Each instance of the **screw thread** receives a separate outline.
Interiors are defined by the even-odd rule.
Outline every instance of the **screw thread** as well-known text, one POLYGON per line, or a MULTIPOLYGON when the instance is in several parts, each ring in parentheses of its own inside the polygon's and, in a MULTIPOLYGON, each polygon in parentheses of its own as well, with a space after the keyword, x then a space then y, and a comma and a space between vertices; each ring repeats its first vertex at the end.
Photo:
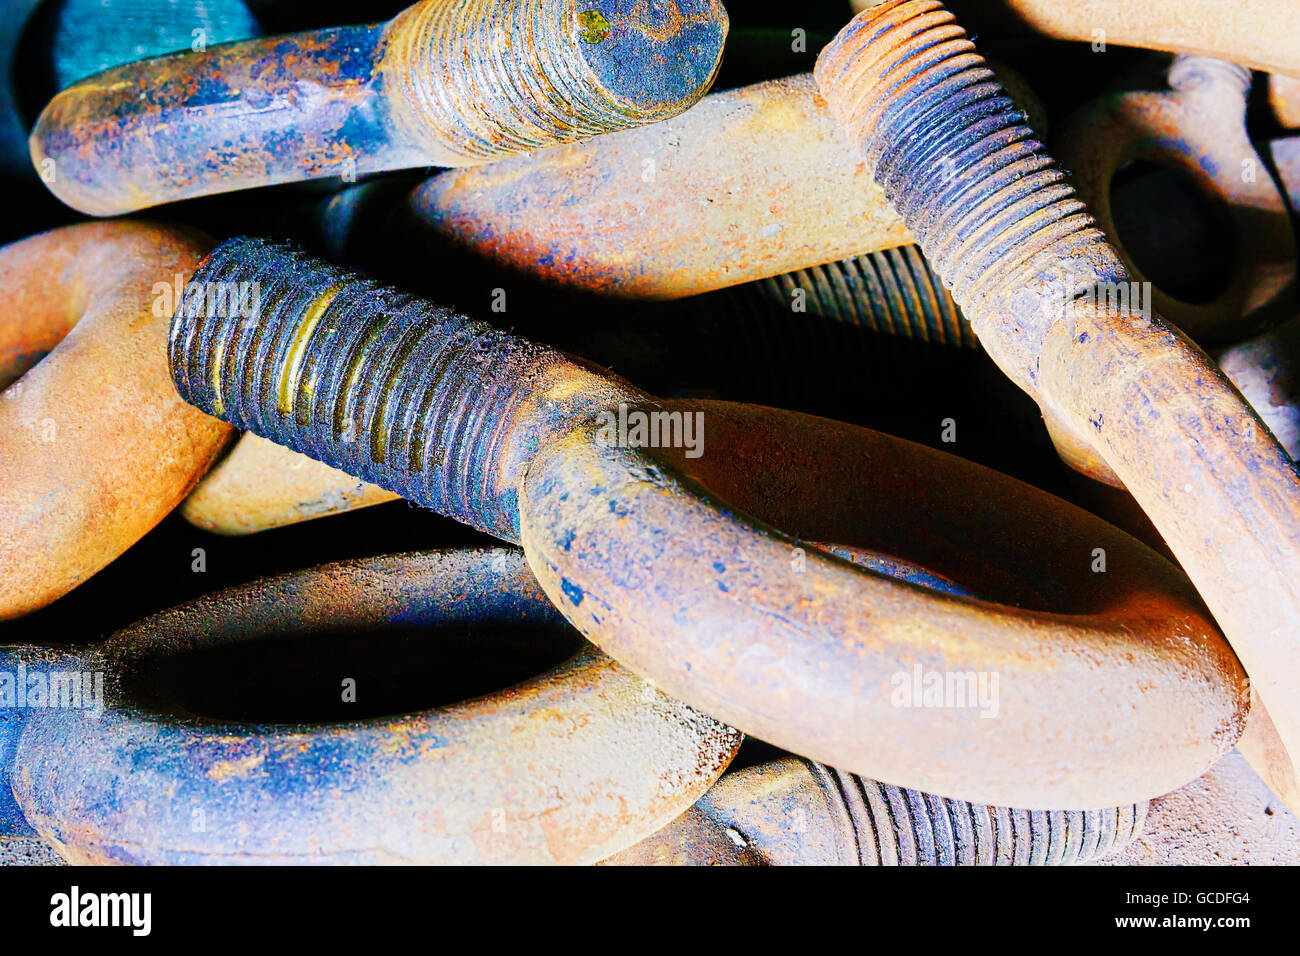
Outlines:
POLYGON ((1080 283, 1118 262, 1085 207, 965 33, 939 0, 892 0, 859 14, 821 54, 815 73, 829 105, 864 154, 868 167, 968 316, 978 324, 982 312, 1009 291, 1040 288, 1061 279, 1062 262, 1073 259, 1080 283))
MULTIPOLYGON (((870 409, 862 385, 864 375, 877 385, 894 380, 902 384, 903 369, 920 357, 915 350, 934 351, 930 346, 833 316, 819 316, 810 299, 808 314, 792 313, 788 297, 777 301, 782 293, 748 285, 655 305, 595 328, 576 328, 554 344, 613 370, 656 395, 668 397, 706 397, 768 405, 859 421, 870 409)), ((937 363, 946 370, 969 353, 955 348, 924 356, 929 367, 937 363)))
POLYGON ((1141 832, 1149 803, 1086 811, 1033 811, 978 805, 890 785, 815 764, 825 792, 840 803, 853 825, 862 865, 992 865, 1007 866, 1073 865, 1094 862, 1129 845, 1141 832))
POLYGON ((871 331, 927 343, 974 348, 978 341, 948 292, 916 246, 905 246, 833 262, 767 279, 735 290, 736 295, 756 294, 789 307, 797 290, 804 291, 808 313, 859 326, 871 331))
MULTIPOLYGON (((400 13, 388 29, 387 77, 393 88, 389 96, 399 122, 413 142, 435 141, 466 161, 485 162, 503 156, 637 126, 677 114, 705 93, 719 62, 717 53, 683 44, 667 57, 712 64, 686 99, 640 104, 610 88, 595 72, 588 57, 600 34, 583 27, 578 0, 427 0, 400 13)), ((660 56, 660 66, 667 71, 675 66, 660 56)))
POLYGON ((288 246, 239 237, 220 244, 198 268, 172 323, 168 354, 180 396, 210 414, 504 539, 519 540, 515 489, 501 479, 513 419, 544 367, 564 361, 558 354, 308 256, 288 246), (224 295, 227 305, 249 288, 257 290, 258 309, 212 308, 224 295))

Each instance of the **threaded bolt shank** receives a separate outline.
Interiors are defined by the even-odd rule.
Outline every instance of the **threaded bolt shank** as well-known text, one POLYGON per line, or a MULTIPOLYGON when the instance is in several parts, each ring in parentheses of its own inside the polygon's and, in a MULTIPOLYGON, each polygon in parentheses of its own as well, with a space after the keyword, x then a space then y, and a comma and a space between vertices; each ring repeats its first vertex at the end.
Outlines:
MULTIPOLYGON (((857 16, 820 55, 815 73, 823 94, 984 344, 1001 369, 1037 400, 1068 444, 1094 450, 1139 503, 1190 577, 1251 678, 1277 732, 1271 759, 1256 767, 1277 793, 1294 793, 1300 762, 1300 638, 1300 478, 1289 456, 1210 359, 1156 314, 1096 300, 1097 291, 1129 283, 1124 266, 960 28, 938 0, 890 0, 857 16)), ((1181 87, 1194 81, 1195 63, 1181 61, 1171 80, 1181 87)))
POLYGON ((413 143, 435 143, 465 165, 665 119, 682 112, 705 94, 719 67, 728 24, 726 12, 718 0, 674 0, 652 6, 630 0, 426 0, 402 12, 387 28, 388 47, 381 66, 395 120, 413 143))
POLYGON ((557 353, 309 257, 285 245, 243 237, 224 242, 199 266, 172 323, 168 355, 180 396, 210 414, 504 539, 518 541, 517 474, 549 428, 563 429, 576 413, 586 376, 557 353), (568 388, 552 387, 563 375, 571 379, 568 388))
POLYGON ((981 805, 889 785, 809 762, 826 796, 841 806, 850 818, 862 865, 876 866, 955 865, 962 866, 987 865, 1008 866, 1072 865, 1090 863, 1126 847, 1139 835, 1147 813, 1148 803, 1085 811, 1033 811, 981 805))
POLYGON ((905 246, 820 265, 763 280, 727 291, 738 297, 756 296, 789 308, 797 291, 806 295, 805 311, 877 332, 917 341, 950 346, 975 347, 978 341, 946 289, 915 246, 905 246))
POLYGON ((859 14, 821 54, 815 73, 824 96, 865 158, 869 169, 916 237, 922 249, 1003 368, 1033 392, 1039 344, 1079 287, 1125 276, 1122 265, 1065 178, 959 25, 938 0, 892 0, 859 14), (1010 320, 995 324, 990 315, 1010 320))

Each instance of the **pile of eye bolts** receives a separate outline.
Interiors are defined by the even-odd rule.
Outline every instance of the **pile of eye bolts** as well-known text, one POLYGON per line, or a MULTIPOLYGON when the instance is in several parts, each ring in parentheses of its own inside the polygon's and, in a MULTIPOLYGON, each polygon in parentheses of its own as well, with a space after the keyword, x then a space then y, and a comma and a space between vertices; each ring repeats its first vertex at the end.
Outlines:
POLYGON ((1300 861, 1300 473, 1300 333, 1295 216, 1300 207, 1300 59, 1287 0, 1260 0, 1223 25, 1159 0, 1138 13, 1041 1, 907 0, 724 4, 721 0, 433 0, 366 11, 384 22, 348 27, 349 4, 182 0, 16 0, 0 25, 0 171, 11 199, 0 262, 0 861, 117 864, 1053 865, 1300 861))

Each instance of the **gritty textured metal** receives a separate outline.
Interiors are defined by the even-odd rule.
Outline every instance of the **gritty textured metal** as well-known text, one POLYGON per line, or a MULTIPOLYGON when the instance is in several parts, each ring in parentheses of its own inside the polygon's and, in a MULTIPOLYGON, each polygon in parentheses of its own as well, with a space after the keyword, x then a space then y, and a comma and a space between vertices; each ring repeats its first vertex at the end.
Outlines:
POLYGON ((718 70, 727 26, 726 12, 718 0, 679 0, 651 5, 633 0, 428 0, 407 9, 388 26, 384 71, 394 115, 409 142, 434 142, 460 161, 440 165, 468 165, 660 120, 686 109, 706 92, 718 70))
POLYGON ((181 505, 179 511, 192 525, 221 535, 245 535, 393 501, 400 496, 248 432, 237 441, 228 454, 214 466, 181 505))
MULTIPOLYGON (((725 316, 725 323, 751 332, 735 344, 737 368, 752 360, 758 369, 785 368, 796 354, 805 357, 810 377, 824 368, 832 344, 808 340, 806 318, 819 317, 914 341, 973 349, 978 340, 916 246, 905 246, 801 271, 681 301, 673 307, 706 322, 725 316)), ((181 506, 183 515, 199 528, 227 535, 250 534, 391 501, 397 495, 250 433, 241 437, 230 453, 210 471, 181 506)), ((851 361, 869 361, 873 354, 860 348, 854 357, 842 357, 846 368, 851 361)))
POLYGON ((260 283, 261 312, 254 322, 233 311, 210 316, 206 298, 195 295, 176 312, 168 350, 180 394, 207 411, 274 441, 509 541, 519 541, 517 487, 510 480, 510 460, 532 455, 539 435, 518 436, 507 424, 540 416, 565 429, 587 400, 579 388, 559 384, 548 394, 547 381, 564 378, 573 367, 558 353, 312 258, 288 246, 249 238, 222 242, 193 277, 198 290, 232 283, 260 283))
POLYGON ((1300 866, 1300 819, 1288 811, 1258 776, 1241 753, 1232 752, 1199 779, 1151 803, 1142 833, 1127 849, 1101 862, 1106 866, 1300 866))
POLYGON ((877 779, 985 803, 1088 808, 1152 796, 1202 773, 1241 734, 1247 693, 1237 664, 1179 573, 1161 558, 1092 516, 1019 482, 928 449, 828 420, 753 406, 655 400, 554 353, 273 244, 239 238, 219 245, 195 275, 200 284, 263 279, 263 313, 257 322, 181 308, 174 321, 169 353, 180 394, 221 417, 524 546, 530 566, 554 603, 591 641, 670 694, 777 745, 877 779), (897 705, 893 677, 918 666, 957 673, 999 673, 1002 686, 997 735, 973 706, 955 712, 897 705), (682 450, 601 439, 599 415, 620 410, 701 415, 707 423, 707 454, 687 459, 682 450), (981 594, 982 600, 932 591, 865 568, 807 542, 819 541, 898 559, 981 594), (1110 557, 1106 575, 1084 572, 1098 546, 1110 557), (956 487, 980 506, 943 509, 956 487))
POLYGON ((55 866, 66 865, 54 850, 38 839, 28 838, 19 838, 7 839, 0 836, 0 866, 55 866))
POLYGON ((975 348, 979 342, 948 292, 916 246, 903 246, 792 272, 732 290, 738 301, 758 299, 819 316, 855 324, 869 330, 939 345, 975 348))
MULTIPOLYGON (((681 307, 715 317, 724 309, 730 323, 750 329, 771 327, 776 308, 792 312, 789 322, 741 339, 737 348, 751 348, 762 368, 783 366, 797 345, 816 354, 819 347, 804 344, 802 315, 824 317, 872 331, 928 343, 974 349, 978 340, 917 247, 904 246, 744 285, 682 302, 681 307)), ((180 509, 188 521, 206 530, 229 535, 250 534, 382 503, 399 496, 249 433, 207 474, 180 509)))
MULTIPOLYGON (((999 0, 994 4, 981 0, 957 0, 951 6, 979 31, 992 32, 1002 29, 1064 40, 1129 46, 1214 57, 1264 71, 1300 75, 1300 9, 1289 0, 1151 0, 1137 5, 1127 0, 999 0)), ((877 4, 880 0, 851 0, 854 9, 861 11, 877 4)))
MULTIPOLYGON (((1080 285, 1116 258, 1066 179, 954 19, 938 2, 908 3, 891 0, 857 17, 821 55, 816 72, 824 94, 902 217, 917 224, 919 242, 928 259, 973 321, 1002 304, 1009 290, 1030 289, 1030 282, 1064 273, 1065 262, 1080 266, 1080 285)), ((1032 340, 1021 347, 1026 359, 1011 374, 1033 383, 1032 340)), ((1024 335, 1041 340, 1054 317, 1043 313, 1024 335)))
POLYGON ((971 804, 880 783, 793 756, 726 774, 688 812, 654 835, 602 862, 606 865, 664 865, 1049 866, 1088 864, 1123 850, 1139 836, 1149 807, 1144 803, 1087 811, 1024 810, 971 804))
MULTIPOLYGON (((898 216, 873 183, 816 91, 813 76, 804 74, 710 95, 679 117, 601 139, 506 160, 483 168, 445 172, 430 179, 411 196, 408 219, 412 243, 435 250, 452 245, 493 270, 508 269, 559 288, 624 298, 669 299, 713 290, 912 242, 898 216)), ((1033 114, 1042 112, 1034 92, 1009 68, 997 65, 1018 100, 1033 114)))
POLYGON ((1118 808, 1083 811, 1035 811, 978 805, 891 786, 816 764, 816 769, 851 820, 862 866, 944 866, 1049 866, 1087 864, 1129 844, 1140 831, 1147 807, 1146 802, 1118 808))
POLYGON ((1082 445, 1091 446, 1136 498, 1186 570, 1233 644, 1294 763, 1300 741, 1300 582, 1289 570, 1300 565, 1300 480, 1289 457, 1216 366, 1157 315, 1149 321, 1077 300, 1080 292, 1130 280, 1121 262, 951 14, 933 0, 891 0, 858 16, 820 56, 816 72, 824 94, 968 318, 984 347, 1006 373, 1038 400, 1048 418, 1082 445))
MULTIPOLYGON (((105 710, 97 719, 71 708, 28 708, 7 764, 14 798, 30 826, 73 863, 164 864, 584 863, 600 859, 650 834, 688 808, 724 770, 741 743, 738 732, 660 693, 576 637, 550 605, 517 550, 498 549, 400 555, 326 565, 221 592, 141 621, 100 645, 66 655, 60 666, 104 672, 105 710), (187 659, 253 642, 356 633, 406 636, 408 655, 459 630, 483 640, 485 655, 502 635, 536 643, 551 634, 579 646, 572 658, 513 687, 411 713, 310 724, 287 719, 239 720, 194 710, 184 689, 187 659)), ((7 648, 0 655, 11 673, 18 654, 36 667, 33 651, 7 648)), ((383 692, 362 677, 356 699, 383 692)), ((339 662, 351 674, 365 671, 364 661, 339 662)), ((322 690, 337 699, 339 682, 328 679, 322 690)))
POLYGON ((912 241, 898 217, 856 159, 848 141, 817 97, 813 77, 803 75, 711 95, 682 115, 654 125, 470 169, 449 171, 430 178, 410 198, 409 225, 415 243, 450 243, 494 268, 515 270, 557 286, 624 298, 668 299, 700 293, 912 241))
POLYGON ((1123 243, 1112 211, 1111 186, 1117 172, 1134 161, 1151 161, 1178 172, 1225 215, 1225 227, 1230 230, 1234 254, 1223 290, 1208 302, 1187 302, 1153 282, 1151 307, 1205 348, 1220 347, 1240 340, 1293 315, 1296 310, 1296 247, 1285 201, 1250 140, 1246 125, 1247 98, 1252 80, 1248 69, 1204 57, 1177 57, 1169 72, 1170 91, 1126 91, 1092 100, 1063 123, 1052 143, 1084 202, 1115 247, 1134 281, 1149 281, 1123 243))
POLYGON ((651 7, 633 0, 592 0, 611 22, 608 35, 595 45, 582 36, 578 0, 423 0, 387 24, 329 29, 285 37, 263 38, 147 60, 102 72, 59 93, 43 111, 30 138, 31 158, 40 171, 52 160, 51 191, 68 205, 90 215, 114 215, 180 199, 327 176, 354 176, 400 168, 465 165, 663 119, 682 111, 705 94, 718 68, 729 21, 718 0, 676 0, 651 7))
POLYGON ((164 349, 175 287, 192 271, 211 244, 205 237, 182 229, 130 222, 76 224, 0 248, 0 288, 7 305, 0 319, 0 487, 0 620, 26 614, 49 604, 101 570, 161 521, 188 493, 231 437, 230 429, 184 404, 171 385, 164 349))

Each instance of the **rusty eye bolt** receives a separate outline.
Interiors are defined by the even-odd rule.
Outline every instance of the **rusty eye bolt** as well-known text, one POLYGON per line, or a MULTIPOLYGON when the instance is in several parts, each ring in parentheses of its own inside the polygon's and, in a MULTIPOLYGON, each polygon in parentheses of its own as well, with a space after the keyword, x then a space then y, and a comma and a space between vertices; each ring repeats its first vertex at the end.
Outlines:
POLYGON ((192 197, 328 176, 350 176, 420 166, 466 166, 675 116, 705 94, 718 69, 729 20, 719 0, 678 0, 650 5, 634 0, 423 0, 382 25, 339 28, 231 43, 208 51, 159 57, 105 71, 59 93, 45 108, 30 138, 31 158, 56 197, 89 215, 110 216, 192 197))
MULTIPOLYGON (((0 709, 0 836, 38 832, 72 862, 116 864, 573 864, 597 861, 670 823, 715 781, 741 746, 739 733, 658 692, 576 637, 551 605, 516 550, 497 549, 396 555, 317 567, 220 592, 146 618, 96 646, 0 647, 0 669, 12 673, 20 666, 102 674, 101 715, 91 720, 76 708, 0 709), (467 700, 391 716, 382 705, 364 716, 319 713, 313 721, 284 720, 284 712, 208 696, 223 657, 251 645, 264 666, 309 689, 333 668, 313 672, 302 638, 325 659, 341 633, 405 635, 401 656, 415 684, 428 688, 430 666, 444 671, 457 632, 468 627, 499 643, 502 655, 525 662, 560 652, 553 666, 510 687, 467 700), (190 823, 196 807, 207 823, 197 832, 190 823), (508 815, 509 826, 493 826, 498 815, 508 815)), ((382 659, 396 650, 366 638, 370 653, 382 659)))
POLYGON ((1139 502, 1187 571, 1247 670, 1288 752, 1286 765, 1260 769, 1284 798, 1300 749, 1300 578, 1300 481, 1288 455, 1220 370, 1176 328, 1103 305, 1101 290, 1130 282, 1123 264, 952 15, 936 0, 892 0, 858 15, 822 53, 815 72, 824 95, 967 317, 981 342, 1005 373, 1037 400, 1049 419, 1094 447, 1139 502))
POLYGON ((1240 735, 1247 703, 1241 671, 1176 568, 1099 520, 1021 483, 938 452, 825 419, 742 405, 662 402, 554 352, 278 245, 234 238, 206 258, 173 321, 169 349, 173 376, 181 396, 210 413, 506 540, 520 542, 547 595, 579 631, 630 669, 704 713, 798 753, 890 783, 992 805, 1089 809, 1157 796, 1204 772, 1240 735), (918 667, 1003 675, 997 735, 973 708, 957 720, 893 703, 895 675, 918 667), (600 419, 614 411, 690 412, 708 418, 709 452, 699 457, 600 437, 600 419), (889 553, 900 541, 924 549, 937 574, 981 579, 1012 602, 939 593, 800 540, 889 553), (208 289, 260 284, 261 310, 214 310, 208 289), (1094 546, 1111 554, 1113 573, 1080 576, 1094 546), (986 506, 941 509, 957 487, 986 506), (791 571, 796 552, 806 560, 806 572, 791 571))

